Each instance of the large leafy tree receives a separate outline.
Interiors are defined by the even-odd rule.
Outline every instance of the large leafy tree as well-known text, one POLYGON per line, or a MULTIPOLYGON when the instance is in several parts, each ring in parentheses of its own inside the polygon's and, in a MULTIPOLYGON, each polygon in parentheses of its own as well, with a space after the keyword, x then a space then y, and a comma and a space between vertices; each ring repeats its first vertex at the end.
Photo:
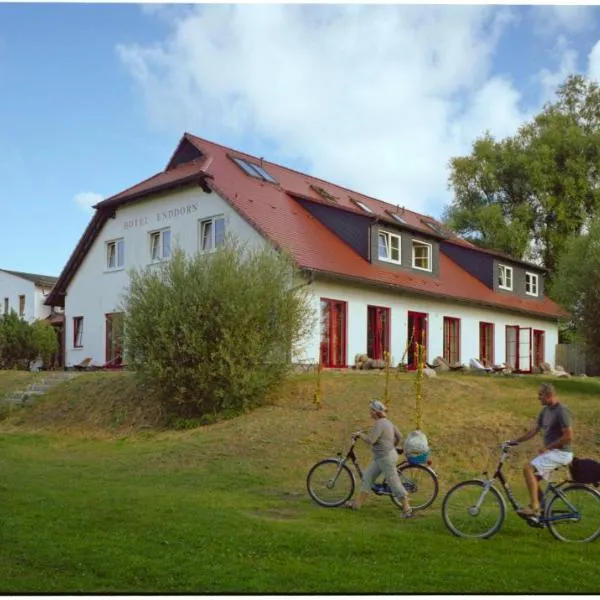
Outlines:
POLYGON ((565 250, 558 263, 555 279, 553 283, 553 297, 569 311, 572 317, 572 328, 579 339, 585 342, 588 348, 596 358, 600 358, 600 304, 598 300, 600 296, 600 214, 590 224, 589 229, 584 235, 572 237, 565 245, 565 250))
POLYGON ((568 238, 581 232, 600 206, 600 89, 596 83, 578 75, 570 77, 558 88, 555 101, 546 105, 540 113, 520 128, 516 135, 498 141, 487 133, 474 142, 470 156, 452 158, 451 163, 450 183, 456 197, 445 212, 444 219, 449 226, 478 245, 505 253, 516 258, 536 260, 548 269, 550 278, 554 275, 558 259, 568 238))

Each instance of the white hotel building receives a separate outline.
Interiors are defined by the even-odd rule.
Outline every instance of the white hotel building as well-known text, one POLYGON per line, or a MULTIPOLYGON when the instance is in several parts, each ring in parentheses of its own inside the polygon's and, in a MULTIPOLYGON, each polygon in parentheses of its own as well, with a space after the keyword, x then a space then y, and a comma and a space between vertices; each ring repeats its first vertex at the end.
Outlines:
MULTIPOLYGON (((424 339, 429 361, 439 355, 452 362, 466 362, 475 357, 487 365, 504 362, 523 373, 543 362, 554 363, 561 309, 544 295, 544 270, 538 266, 480 249, 451 233, 433 219, 185 133, 164 171, 96 205, 95 213, 45 304, 65 308, 64 353, 67 367, 89 356, 96 365, 111 360, 119 350, 119 309, 122 293, 128 284, 128 271, 168 259, 176 245, 189 253, 212 251, 228 231, 244 241, 288 250, 305 276, 319 322, 297 359, 320 361, 327 367, 345 367, 353 364, 356 353, 380 359, 386 350, 399 362, 410 339, 424 339)), ((412 349, 407 355, 409 367, 415 365, 412 349)))

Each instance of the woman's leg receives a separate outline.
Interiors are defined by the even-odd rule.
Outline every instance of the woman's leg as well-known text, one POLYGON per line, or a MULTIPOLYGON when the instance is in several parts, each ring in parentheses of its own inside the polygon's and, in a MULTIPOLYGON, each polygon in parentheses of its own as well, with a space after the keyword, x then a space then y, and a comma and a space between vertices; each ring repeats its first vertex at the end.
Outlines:
POLYGON ((410 507, 408 494, 401 482, 396 469, 397 453, 394 449, 387 457, 378 459, 378 462, 383 473, 387 481, 390 486, 395 497, 401 499, 403 507, 403 511, 406 513, 410 513, 411 509, 410 507))
POLYGON ((352 504, 352 506, 355 510, 360 508, 366 499, 370 490, 372 489, 373 482, 381 472, 380 467, 375 459, 369 465, 363 474, 359 493, 356 499, 352 504))

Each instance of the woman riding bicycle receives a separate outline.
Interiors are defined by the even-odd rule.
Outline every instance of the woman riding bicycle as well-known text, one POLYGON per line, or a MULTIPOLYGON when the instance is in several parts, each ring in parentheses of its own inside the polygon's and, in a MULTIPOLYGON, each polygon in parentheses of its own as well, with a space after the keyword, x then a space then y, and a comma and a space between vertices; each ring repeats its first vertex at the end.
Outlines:
POLYGON ((375 479, 383 473, 390 486, 395 497, 400 498, 402 505, 402 517, 407 518, 412 517, 412 513, 407 492, 401 482, 396 469, 396 465, 398 458, 396 447, 400 442, 402 437, 398 429, 386 416, 387 409, 380 400, 372 400, 369 405, 370 417, 376 421, 368 435, 362 432, 354 433, 353 437, 362 439, 372 447, 373 459, 363 475, 359 493, 355 501, 346 502, 347 507, 355 510, 359 509, 366 499, 375 479))

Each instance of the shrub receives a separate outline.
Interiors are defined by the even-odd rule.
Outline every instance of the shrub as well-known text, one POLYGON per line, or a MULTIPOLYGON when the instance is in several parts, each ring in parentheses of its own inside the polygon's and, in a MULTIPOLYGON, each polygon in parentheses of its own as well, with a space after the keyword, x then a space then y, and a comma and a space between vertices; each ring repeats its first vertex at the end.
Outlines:
POLYGON ((36 358, 38 354, 34 340, 32 327, 13 310, 9 314, 3 314, 0 318, 0 368, 7 369, 19 368, 26 369, 30 361, 36 358))
POLYGON ((57 353, 59 348, 57 336, 55 329, 49 322, 42 320, 37 320, 31 326, 32 332, 33 344, 38 356, 42 359, 44 366, 49 367, 53 358, 57 353))
POLYGON ((187 257, 177 249, 169 262, 131 273, 130 285, 124 297, 124 341, 128 364, 135 370, 146 387, 153 390, 170 413, 187 418, 226 413, 239 413, 261 403, 268 392, 284 378, 290 366, 290 354, 312 326, 311 311, 305 285, 298 285, 299 273, 288 256, 267 248, 251 248, 230 237, 213 253, 187 257))

